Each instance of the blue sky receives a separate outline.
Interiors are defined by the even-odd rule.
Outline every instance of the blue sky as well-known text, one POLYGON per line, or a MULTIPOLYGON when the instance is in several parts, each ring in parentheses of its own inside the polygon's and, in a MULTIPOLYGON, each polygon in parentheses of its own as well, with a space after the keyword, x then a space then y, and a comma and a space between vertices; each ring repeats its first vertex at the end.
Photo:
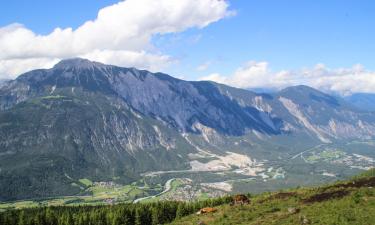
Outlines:
POLYGON ((252 1, 238 0, 231 2, 231 7, 237 11, 237 15, 220 21, 202 30, 193 29, 188 33, 192 35, 201 35, 200 41, 186 49, 185 44, 177 45, 167 50, 173 54, 189 57, 187 64, 192 67, 204 61, 218 61, 212 71, 213 72, 229 73, 241 64, 248 60, 268 61, 274 70, 287 69, 294 69, 313 66, 318 63, 323 63, 331 67, 348 67, 358 63, 362 64, 369 69, 375 68, 373 61, 375 57, 375 1, 325 1, 268 1, 252 1))
POLYGON ((75 28, 79 26, 84 22, 90 19, 94 19, 96 17, 99 10, 104 7, 119 2, 116 0, 66 0, 62 1, 44 0, 7 0, 5 1, 1 1, 0 6, 0 11, 1 15, 0 20, 0 27, 13 23, 20 23, 25 25, 32 30, 38 33, 45 34, 49 33, 56 27, 73 27, 75 28))
MULTIPOLYGON (((178 77, 193 80, 215 73, 225 76, 230 76, 249 61, 264 62, 268 63, 267 69, 276 73, 283 70, 292 71, 302 70, 306 68, 314 68, 316 64, 321 63, 335 71, 341 68, 350 68, 356 64, 360 64, 367 70, 375 70, 373 60, 375 56, 375 2, 368 0, 353 1, 343 0, 316 0, 312 1, 296 0, 281 1, 273 0, 230 0, 227 11, 232 10, 236 11, 236 15, 228 16, 210 24, 202 29, 192 26, 180 32, 171 32, 164 34, 153 34, 151 43, 152 47, 145 50, 169 56, 175 61, 161 70, 178 77), (196 68, 201 65, 201 69, 196 68)), ((47 35, 57 27, 65 28, 70 27, 76 29, 86 21, 95 19, 100 9, 118 2, 113 0, 86 0, 74 1, 70 0, 60 1, 35 0, 31 1, 20 0, 0 2, 0 28, 13 23, 20 23, 36 34, 47 35)))

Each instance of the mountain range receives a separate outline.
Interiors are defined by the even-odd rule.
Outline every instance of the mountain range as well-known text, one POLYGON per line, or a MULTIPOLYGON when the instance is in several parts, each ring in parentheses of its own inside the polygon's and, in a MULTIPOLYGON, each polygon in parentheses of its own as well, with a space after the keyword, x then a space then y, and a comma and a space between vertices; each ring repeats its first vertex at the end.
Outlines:
MULTIPOLYGON (((260 177, 261 173, 277 165, 292 176, 305 174, 296 165, 311 167, 316 174, 321 168, 327 169, 328 163, 322 160, 322 167, 316 168, 304 159, 303 151, 323 146, 325 151, 340 148, 351 154, 358 146, 363 150, 355 152, 369 158, 374 157, 375 123, 375 113, 358 108, 344 99, 332 96, 306 86, 293 86, 271 94, 262 94, 209 81, 186 81, 174 78, 166 74, 102 64, 84 59, 76 58, 61 61, 52 68, 30 71, 0 85, 0 200, 8 200, 82 194, 82 188, 71 184, 84 177, 94 181, 112 181, 124 184, 142 179, 148 173, 162 174, 167 171, 215 172, 216 177, 220 171, 229 171, 244 176, 260 177), (267 169, 264 165, 275 163, 267 169), (294 165, 289 162, 298 158, 294 165)), ((349 165, 340 164, 333 169, 337 174, 349 165)), ((358 170, 359 166, 355 164, 350 170, 358 170)))
POLYGON ((345 97, 345 100, 349 102, 355 106, 363 110, 370 111, 375 111, 375 94, 367 93, 356 93, 345 97))

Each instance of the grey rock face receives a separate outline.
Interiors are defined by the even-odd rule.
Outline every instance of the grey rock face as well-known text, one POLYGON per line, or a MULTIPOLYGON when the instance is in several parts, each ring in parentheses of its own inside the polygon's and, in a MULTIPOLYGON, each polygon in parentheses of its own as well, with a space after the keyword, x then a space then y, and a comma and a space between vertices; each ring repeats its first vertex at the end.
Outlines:
POLYGON ((79 191, 70 185, 72 179, 88 177, 94 180, 104 180, 121 176, 121 182, 129 182, 139 178, 140 173, 158 170, 190 169, 189 155, 199 152, 201 147, 209 146, 213 150, 240 148, 227 141, 230 137, 245 137, 253 140, 260 139, 265 143, 275 137, 288 142, 294 141, 293 135, 302 135, 312 142, 329 143, 344 139, 371 139, 375 137, 375 113, 361 111, 341 99, 333 97, 306 86, 291 87, 273 94, 260 94, 211 82, 190 82, 177 79, 162 73, 151 73, 147 71, 101 64, 83 59, 71 59, 60 62, 52 69, 31 71, 3 84, 0 88, 0 166, 0 200, 32 197, 42 197, 75 193, 79 191), (190 134, 201 138, 202 140, 187 139, 190 134), (24 193, 31 193, 27 197, 24 193))
POLYGON ((133 108, 144 114, 161 120, 176 128, 180 131, 194 132, 192 125, 197 122, 216 129, 222 133, 235 135, 244 134, 246 129, 254 129, 261 132, 276 134, 280 132, 277 118, 271 118, 251 105, 242 106, 234 100, 220 92, 217 84, 208 82, 189 82, 176 79, 161 73, 153 74, 147 71, 109 66, 81 59, 74 59, 61 61, 51 70, 37 70, 22 75, 8 86, 0 89, 0 107, 4 109, 9 108, 20 102, 24 101, 30 98, 52 92, 57 88, 74 87, 80 87, 88 91, 100 92, 106 95, 118 95, 133 108), (266 119, 267 123, 262 122, 266 119))

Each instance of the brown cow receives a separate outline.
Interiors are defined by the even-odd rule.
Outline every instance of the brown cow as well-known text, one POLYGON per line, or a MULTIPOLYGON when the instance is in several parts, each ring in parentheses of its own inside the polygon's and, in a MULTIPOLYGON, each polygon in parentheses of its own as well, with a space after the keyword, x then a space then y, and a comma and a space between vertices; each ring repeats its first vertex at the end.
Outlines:
POLYGON ((237 204, 241 204, 241 205, 245 204, 249 204, 250 202, 250 201, 246 195, 238 194, 239 195, 235 195, 233 198, 233 201, 231 205, 237 204))
POLYGON ((207 208, 203 208, 199 210, 196 214, 200 215, 199 214, 213 213, 217 211, 217 209, 209 207, 205 207, 207 208))

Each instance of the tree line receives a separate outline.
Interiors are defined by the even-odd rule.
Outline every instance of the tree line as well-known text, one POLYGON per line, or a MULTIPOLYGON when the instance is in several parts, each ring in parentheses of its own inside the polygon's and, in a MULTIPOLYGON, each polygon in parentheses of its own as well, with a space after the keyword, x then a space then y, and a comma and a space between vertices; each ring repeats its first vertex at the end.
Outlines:
POLYGON ((212 207, 233 201, 231 196, 223 197, 201 201, 191 202, 163 201, 152 203, 123 204, 111 205, 89 206, 56 206, 37 208, 30 208, 15 210, 10 210, 0 213, 0 224, 3 225, 153 225, 169 223, 176 219, 196 212, 200 209, 206 207, 212 207))

